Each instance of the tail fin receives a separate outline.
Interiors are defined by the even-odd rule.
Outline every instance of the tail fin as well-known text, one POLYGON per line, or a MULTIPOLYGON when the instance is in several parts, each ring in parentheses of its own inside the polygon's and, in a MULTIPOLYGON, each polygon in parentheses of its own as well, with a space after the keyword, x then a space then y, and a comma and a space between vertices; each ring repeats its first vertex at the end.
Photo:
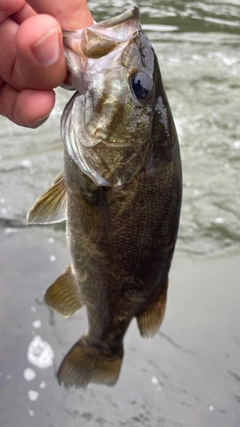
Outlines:
POLYGON ((87 343, 86 337, 82 337, 72 348, 63 360, 57 374, 59 383, 64 385, 66 387, 85 388, 90 383, 97 383, 112 386, 117 382, 122 362, 123 354, 123 349, 122 347, 117 355, 107 355, 102 353, 96 348, 87 343))

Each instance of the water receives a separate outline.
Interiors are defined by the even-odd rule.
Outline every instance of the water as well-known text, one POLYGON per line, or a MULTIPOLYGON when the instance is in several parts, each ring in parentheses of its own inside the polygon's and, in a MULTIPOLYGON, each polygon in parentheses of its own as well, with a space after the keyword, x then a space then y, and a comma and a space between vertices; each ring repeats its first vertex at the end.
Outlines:
POLYGON ((1 242, 0 335, 1 339, 0 362, 0 427, 20 425, 73 426, 155 426, 238 427, 240 416, 240 351, 239 318, 240 206, 240 95, 240 5, 238 0, 179 1, 112 1, 94 0, 88 3, 97 21, 116 15, 134 4, 140 8, 143 28, 148 35, 158 56, 165 86, 179 134, 182 155, 184 186, 182 214, 176 253, 172 271, 167 315, 159 335, 152 340, 141 340, 134 323, 126 336, 126 354, 119 383, 112 389, 94 386, 88 390, 67 393, 56 385, 54 373, 63 355, 87 327, 85 311, 81 310, 68 321, 49 311, 41 302, 45 289, 61 272, 69 260, 63 226, 25 227, 25 216, 30 206, 62 170, 62 145, 59 134, 59 123, 62 110, 72 93, 57 89, 57 104, 48 122, 37 130, 21 129, 0 116, 0 226, 1 242), (34 365, 29 357, 29 345, 35 343, 35 358, 40 363, 34 365), (50 363, 46 368, 42 367, 46 361, 50 363))
MULTIPOLYGON (((227 249, 238 249, 240 240, 239 221, 240 199, 239 163, 240 157, 240 123, 239 119, 240 99, 238 95, 240 70, 239 41, 240 29, 239 25, 240 7, 237 1, 178 2, 168 1, 161 1, 161 8, 158 1, 151 1, 151 8, 143 2, 137 2, 142 14, 143 28, 149 36, 158 56, 163 77, 177 126, 181 145, 184 179, 184 195, 182 215, 178 244, 180 251, 202 255, 223 252, 227 249)), ((58 90, 57 105, 48 122, 37 131, 21 129, 1 119, 0 202, 0 220, 2 224, 24 222, 25 215, 29 207, 42 191, 47 188, 54 178, 62 169, 62 145, 59 135, 59 122, 61 111, 70 95, 66 91, 58 90)), ((133 4, 132 2, 110 2, 101 1, 96 4, 93 0, 89 5, 97 21, 115 15, 133 4)))

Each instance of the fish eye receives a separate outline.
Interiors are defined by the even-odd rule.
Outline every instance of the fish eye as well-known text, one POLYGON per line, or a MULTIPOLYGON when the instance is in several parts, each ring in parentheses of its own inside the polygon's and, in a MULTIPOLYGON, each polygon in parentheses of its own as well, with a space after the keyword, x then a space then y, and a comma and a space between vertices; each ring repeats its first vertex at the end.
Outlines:
POLYGON ((151 78, 146 74, 142 72, 138 72, 132 76, 130 81, 130 85, 135 95, 139 101, 143 101, 147 99, 151 94, 152 89, 153 87, 153 83, 151 78))

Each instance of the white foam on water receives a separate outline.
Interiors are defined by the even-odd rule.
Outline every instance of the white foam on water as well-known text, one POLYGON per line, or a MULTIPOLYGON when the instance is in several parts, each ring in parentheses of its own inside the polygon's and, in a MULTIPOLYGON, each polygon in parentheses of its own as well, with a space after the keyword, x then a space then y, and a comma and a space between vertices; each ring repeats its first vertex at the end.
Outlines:
POLYGON ((32 322, 32 326, 36 329, 39 329, 42 325, 42 324, 41 320, 36 320, 32 322))
POLYGON ((7 234, 13 233, 18 231, 17 230, 13 228, 7 227, 9 228, 7 228, 3 231, 7 234))
POLYGON ((36 378, 36 374, 34 370, 30 368, 26 368, 23 373, 24 379, 27 381, 31 381, 36 378))
POLYGON ((142 27, 144 31, 150 31, 163 32, 176 31, 180 28, 177 26, 172 25, 154 24, 143 24, 142 27))
POLYGON ((214 219, 214 222, 217 224, 223 224, 225 221, 225 219, 221 217, 218 217, 214 219))
POLYGON ((46 383, 47 382, 43 381, 39 384, 39 388, 41 389, 45 389, 46 387, 46 383))
POLYGON ((28 168, 32 166, 32 164, 31 160, 27 159, 25 159, 21 162, 21 166, 28 168))
POLYGON ((237 141, 234 141, 233 145, 232 143, 233 147, 233 148, 238 149, 240 149, 240 140, 235 140, 237 141))
POLYGON ((239 27, 239 22, 237 21, 230 21, 216 18, 208 17, 206 17, 202 18, 206 21, 207 21, 218 24, 223 25, 234 27, 239 27))
POLYGON ((160 382, 158 380, 154 375, 151 379, 151 382, 156 385, 160 382))
POLYGON ((50 237, 49 239, 48 237, 48 242, 51 243, 55 242, 54 241, 54 238, 50 237))
POLYGON ((55 262, 56 258, 54 255, 51 255, 50 257, 50 261, 53 262, 55 262))
POLYGON ((28 397, 30 401, 35 401, 37 400, 39 396, 39 392, 38 392, 34 390, 29 390, 28 393, 28 397))
POLYGON ((39 368, 44 369, 51 367, 53 364, 54 357, 54 353, 50 344, 45 341, 42 340, 41 336, 37 335, 36 335, 30 343, 28 347, 27 356, 28 361, 35 366, 39 368))

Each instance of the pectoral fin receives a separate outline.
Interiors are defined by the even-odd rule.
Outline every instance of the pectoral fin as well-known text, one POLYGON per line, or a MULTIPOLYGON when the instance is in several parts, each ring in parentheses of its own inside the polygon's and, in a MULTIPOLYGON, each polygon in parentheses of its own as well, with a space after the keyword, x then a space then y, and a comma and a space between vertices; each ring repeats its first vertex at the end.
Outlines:
POLYGON ((81 217, 82 228, 90 241, 96 244, 103 242, 107 240, 111 233, 111 224, 108 204, 106 199, 105 188, 97 187, 93 185, 89 178, 85 176, 82 183, 81 206, 80 210, 84 213, 81 217))
POLYGON ((64 180, 63 173, 59 174, 50 189, 45 192, 34 204, 29 211, 27 217, 27 224, 47 224, 59 222, 66 220, 66 211, 67 197, 65 184, 64 180))
POLYGON ((68 266, 65 271, 48 289, 45 295, 45 303, 53 308, 65 317, 69 317, 83 305, 81 298, 80 293, 76 279, 71 267, 72 266, 68 266))
POLYGON ((152 337, 157 333, 163 320, 165 312, 167 299, 168 280, 167 280, 163 290, 159 299, 155 302, 151 303, 141 315, 137 316, 137 321, 138 327, 140 331, 141 336, 145 338, 152 337))

